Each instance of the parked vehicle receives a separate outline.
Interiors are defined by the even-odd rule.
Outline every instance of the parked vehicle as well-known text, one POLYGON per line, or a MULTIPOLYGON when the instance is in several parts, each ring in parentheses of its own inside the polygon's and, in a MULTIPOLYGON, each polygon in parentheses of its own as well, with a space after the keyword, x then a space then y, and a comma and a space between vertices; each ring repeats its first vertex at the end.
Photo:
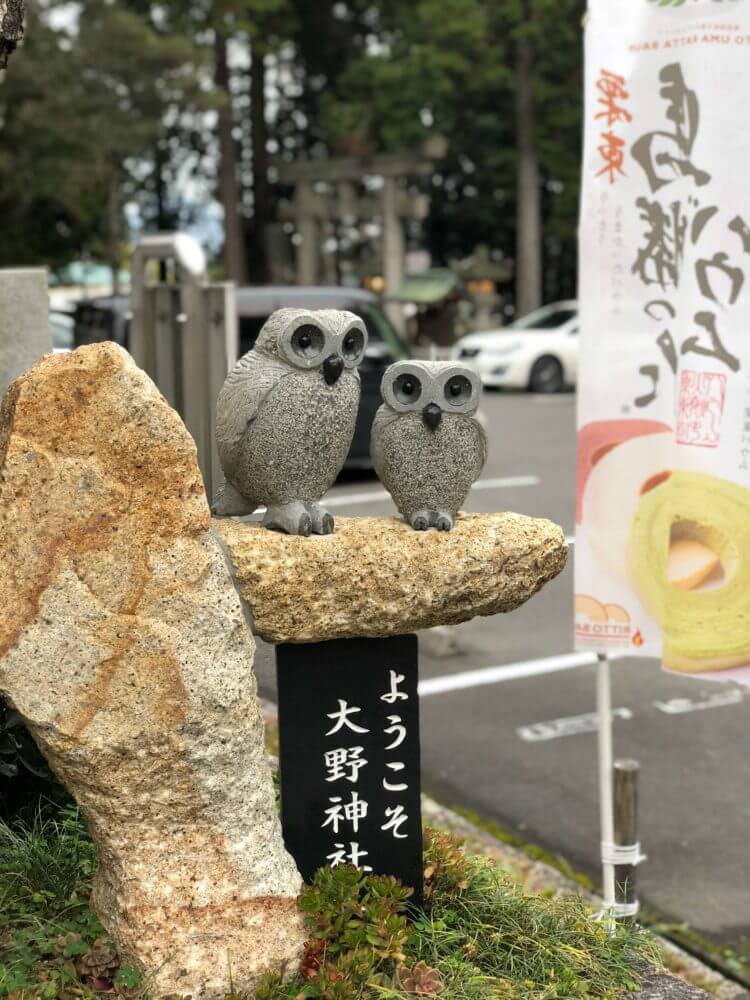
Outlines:
POLYGON ((53 349, 55 353, 63 353, 72 349, 74 345, 74 319, 70 314, 59 310, 50 310, 50 322, 52 334, 53 349))
MULTIPOLYGON (((252 348, 263 324, 273 311, 283 307, 318 309, 329 308, 350 310, 362 318, 368 331, 368 347, 360 369, 362 396, 352 447, 346 464, 348 468, 371 468, 369 452, 369 433, 374 415, 381 402, 380 385, 384 369, 393 362, 409 356, 409 351, 382 310, 377 297, 366 290, 321 286, 261 286, 238 288, 236 294, 239 330, 239 350, 241 355, 252 348)), ((88 300, 78 304, 75 314, 75 346, 111 339, 128 348, 130 301, 125 295, 88 300)))
POLYGON ((574 385, 577 377, 579 320, 577 302, 571 300, 553 303, 533 312, 504 328, 467 335, 460 340, 454 349, 453 356, 474 369, 486 387, 527 388, 532 391, 548 393, 560 391, 565 385, 574 385))
POLYGON ((130 301, 128 296, 118 295, 87 299, 77 303, 74 312, 74 335, 76 347, 111 339, 127 349, 130 318, 130 301))

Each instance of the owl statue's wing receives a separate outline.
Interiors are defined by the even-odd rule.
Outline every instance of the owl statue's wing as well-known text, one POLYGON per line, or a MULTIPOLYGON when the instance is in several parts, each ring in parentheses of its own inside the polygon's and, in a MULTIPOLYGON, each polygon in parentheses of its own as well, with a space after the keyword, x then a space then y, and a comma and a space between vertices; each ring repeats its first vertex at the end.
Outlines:
POLYGON ((478 440, 478 450, 476 479, 478 479, 486 463, 488 452, 488 439, 484 427, 480 421, 475 418, 478 440))
POLYGON ((250 351, 237 362, 227 378, 217 400, 216 438, 218 452, 225 475, 230 480, 239 457, 238 446, 248 426, 256 416, 264 400, 281 379, 290 373, 289 366, 276 359, 250 351))
POLYGON ((387 465, 383 458, 383 434, 385 430, 398 416, 389 407, 383 404, 377 410, 372 424, 370 438, 370 453, 374 468, 381 481, 387 465))

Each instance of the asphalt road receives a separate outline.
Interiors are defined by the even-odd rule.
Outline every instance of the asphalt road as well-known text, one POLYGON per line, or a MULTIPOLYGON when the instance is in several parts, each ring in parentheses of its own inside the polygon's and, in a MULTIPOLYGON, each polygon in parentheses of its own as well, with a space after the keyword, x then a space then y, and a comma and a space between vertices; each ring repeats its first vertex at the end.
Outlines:
MULTIPOLYGON (((599 879, 596 734, 588 719, 575 719, 595 710, 595 667, 589 663, 523 677, 513 666, 572 652, 573 557, 563 574, 523 607, 509 615, 471 621, 442 635, 427 634, 421 644, 423 770, 423 787, 446 804, 461 804, 561 856, 577 869, 599 879), (456 680, 454 675, 500 665, 493 673, 456 680), (450 677, 441 691, 429 680, 450 677)), ((631 657, 612 664, 615 755, 635 757, 642 765, 640 840, 649 860, 638 870, 642 899, 671 920, 687 923, 711 938, 730 943, 750 935, 750 743, 745 689, 732 685, 684 679, 663 673, 656 662, 631 657)), ((491 449, 482 488, 473 491, 466 509, 478 511, 512 510, 554 519, 572 536, 574 524, 575 397, 487 393, 484 404, 491 449)), ((346 515, 387 514, 394 510, 374 478, 360 477, 334 487, 335 511, 346 515)), ((263 646, 257 659, 261 693, 274 698, 273 651, 263 646)))

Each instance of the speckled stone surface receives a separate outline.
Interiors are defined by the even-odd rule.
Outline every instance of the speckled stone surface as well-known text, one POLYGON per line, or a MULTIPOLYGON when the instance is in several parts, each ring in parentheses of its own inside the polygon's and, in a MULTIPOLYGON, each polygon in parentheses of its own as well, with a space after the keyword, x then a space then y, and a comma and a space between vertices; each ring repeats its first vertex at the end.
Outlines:
POLYGON ((402 369, 420 383, 420 392, 411 409, 401 412, 390 404, 396 403, 392 393, 384 392, 385 401, 376 414, 371 431, 371 452, 375 469, 381 481, 391 495, 397 508, 410 524, 420 512, 424 512, 428 523, 435 525, 439 511, 454 518, 466 499, 473 484, 479 477, 486 461, 487 443, 484 430, 474 415, 479 399, 470 400, 463 413, 450 412, 450 404, 443 395, 443 374, 460 371, 460 366, 450 363, 410 361, 391 366, 384 375, 384 385, 402 369), (432 430, 423 420, 422 410, 428 404, 439 407, 442 413, 439 425, 432 430))
POLYGON ((563 530, 551 522, 512 513, 459 515, 452 532, 416 532, 398 518, 338 518, 335 535, 304 538, 271 533, 257 524, 234 519, 214 519, 214 525, 227 549, 233 565, 237 584, 252 613, 256 633, 269 642, 306 642, 354 636, 390 636, 513 610, 531 597, 563 569, 568 555, 563 530))
POLYGON ((382 407, 374 420, 372 455, 376 471, 382 483, 391 495, 398 510, 409 520, 419 511, 449 511, 454 517, 465 500, 473 484, 480 476, 485 460, 484 431, 474 418, 449 414, 444 416, 435 432, 428 429, 417 413, 399 415, 385 414, 382 407))
POLYGON ((266 323, 255 347, 239 361, 228 377, 217 401, 216 443, 226 477, 248 502, 248 513, 259 506, 302 501, 317 501, 330 488, 342 467, 352 441, 360 399, 360 380, 356 368, 345 368, 335 383, 327 385, 320 364, 306 369, 297 368, 279 351, 277 339, 301 313, 327 332, 328 340, 324 352, 336 353, 341 337, 357 318, 349 312, 330 310, 307 311, 286 309, 277 311, 266 323))
POLYGON ((230 971, 236 990, 251 990, 265 967, 296 962, 304 938, 295 900, 301 880, 283 845, 263 742, 264 729, 252 666, 254 646, 222 553, 214 539, 194 445, 181 420, 124 351, 109 342, 44 359, 10 386, 0 414, 0 689, 20 711, 56 773, 79 802, 101 858, 92 903, 125 959, 147 973, 153 993, 218 999, 229 991, 230 971))

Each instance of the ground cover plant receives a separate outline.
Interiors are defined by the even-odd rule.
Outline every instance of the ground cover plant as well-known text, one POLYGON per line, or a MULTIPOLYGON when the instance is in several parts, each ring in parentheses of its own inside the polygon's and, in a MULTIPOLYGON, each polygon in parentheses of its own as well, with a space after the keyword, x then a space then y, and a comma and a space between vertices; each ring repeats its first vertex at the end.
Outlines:
MULTIPOLYGON (((487 859, 466 856, 453 836, 428 830, 425 842, 425 908, 410 910, 410 891, 388 877, 368 876, 349 866, 321 870, 300 899, 309 933, 302 969, 290 983, 269 974, 257 991, 255 1000, 368 1000, 439 996, 453 1000, 509 1000, 513 998, 610 997, 635 986, 639 966, 656 960, 656 947, 645 932, 620 927, 612 936, 603 924, 594 921, 582 901, 528 893, 487 859)), ((31 822, 0 825, 0 995, 14 1000, 114 996, 149 999, 148 983, 141 982, 136 971, 122 964, 87 902, 97 861, 95 851, 75 808, 68 806, 47 817, 40 811, 31 822)), ((227 1000, 252 1000, 242 994, 232 994, 227 1000)))

